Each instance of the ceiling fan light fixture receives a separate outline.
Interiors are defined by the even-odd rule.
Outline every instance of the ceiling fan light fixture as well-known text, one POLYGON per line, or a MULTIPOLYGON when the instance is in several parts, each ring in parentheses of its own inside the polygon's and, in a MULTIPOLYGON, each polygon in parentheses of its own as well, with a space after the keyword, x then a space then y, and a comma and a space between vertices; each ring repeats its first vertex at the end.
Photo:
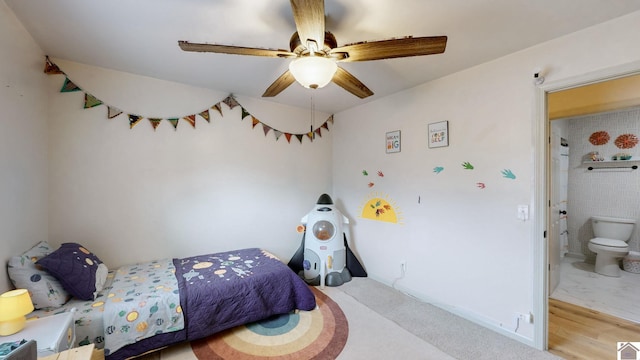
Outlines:
POLYGON ((337 69, 337 65, 334 59, 320 56, 306 56, 293 60, 289 65, 289 69, 298 83, 305 87, 314 89, 326 86, 332 79, 337 69))

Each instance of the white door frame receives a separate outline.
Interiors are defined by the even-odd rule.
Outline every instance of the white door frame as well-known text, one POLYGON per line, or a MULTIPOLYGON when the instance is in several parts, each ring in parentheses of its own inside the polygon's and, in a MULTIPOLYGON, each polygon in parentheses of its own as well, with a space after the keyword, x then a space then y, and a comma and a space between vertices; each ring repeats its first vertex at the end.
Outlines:
POLYGON ((550 135, 547 111, 547 93, 558 91, 631 75, 640 74, 640 61, 629 63, 569 78, 545 82, 535 90, 535 106, 533 118, 533 136, 535 156, 534 165, 534 179, 535 183, 533 198, 533 214, 534 218, 533 237, 534 275, 533 273, 534 289, 533 309, 534 317, 534 346, 541 350, 546 350, 548 346, 548 262, 547 250, 548 244, 545 233, 548 229, 547 223, 549 214, 548 199, 548 159, 549 155, 548 144, 548 139, 550 135))

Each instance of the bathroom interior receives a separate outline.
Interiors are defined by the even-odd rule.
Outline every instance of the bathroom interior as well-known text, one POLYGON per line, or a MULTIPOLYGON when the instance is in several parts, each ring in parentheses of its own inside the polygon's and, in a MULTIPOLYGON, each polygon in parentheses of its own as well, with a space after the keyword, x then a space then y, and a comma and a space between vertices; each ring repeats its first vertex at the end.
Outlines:
POLYGON ((640 308, 636 305, 640 296, 640 190, 640 143, 640 74, 548 94, 548 107, 551 137, 550 162, 550 222, 549 256, 550 262, 549 297, 640 323, 640 308), (594 224, 597 230, 611 226, 612 230, 623 229, 618 235, 594 234, 594 224), (601 244, 601 238, 620 238, 607 240, 601 244))

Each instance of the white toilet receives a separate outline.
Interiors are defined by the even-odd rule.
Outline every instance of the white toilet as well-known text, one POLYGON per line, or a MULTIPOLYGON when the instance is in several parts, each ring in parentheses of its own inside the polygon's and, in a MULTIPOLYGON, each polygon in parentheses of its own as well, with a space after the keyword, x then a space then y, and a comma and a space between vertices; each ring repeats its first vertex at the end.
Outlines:
POLYGON ((592 251, 596 253, 595 272, 606 276, 619 277, 620 273, 619 260, 629 253, 629 247, 627 242, 630 238, 635 226, 636 220, 631 219, 597 216, 591 217, 592 227, 595 237, 589 241, 588 248, 592 251))

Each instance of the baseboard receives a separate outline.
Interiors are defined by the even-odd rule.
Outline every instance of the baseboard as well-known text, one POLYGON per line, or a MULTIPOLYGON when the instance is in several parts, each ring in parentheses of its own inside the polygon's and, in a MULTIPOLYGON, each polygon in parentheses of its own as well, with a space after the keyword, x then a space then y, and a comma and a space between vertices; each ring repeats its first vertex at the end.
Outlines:
POLYGON ((582 254, 583 253, 567 252, 564 256, 568 258, 574 258, 582 260, 586 260, 586 255, 582 254))
POLYGON ((419 294, 401 285, 396 284, 392 285, 385 280, 369 275, 371 279, 391 287, 409 296, 421 301, 437 307, 469 321, 493 331, 499 334, 520 342, 533 348, 536 348, 534 340, 517 333, 509 330, 494 320, 489 319, 471 311, 463 309, 436 301, 425 294, 419 294))

